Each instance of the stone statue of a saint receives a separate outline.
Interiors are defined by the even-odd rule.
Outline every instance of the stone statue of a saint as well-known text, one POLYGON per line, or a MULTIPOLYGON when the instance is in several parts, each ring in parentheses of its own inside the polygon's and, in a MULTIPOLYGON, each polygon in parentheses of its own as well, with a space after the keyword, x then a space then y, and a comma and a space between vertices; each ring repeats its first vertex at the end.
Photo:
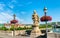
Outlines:
POLYGON ((33 27, 31 32, 31 36, 32 38, 36 38, 36 37, 40 36, 41 32, 39 28, 39 18, 36 12, 36 10, 34 10, 34 14, 32 16, 33 23, 33 27))
POLYGON ((36 12, 36 10, 34 10, 34 15, 33 13, 32 18, 34 25, 34 26, 38 26, 39 22, 39 18, 36 12))

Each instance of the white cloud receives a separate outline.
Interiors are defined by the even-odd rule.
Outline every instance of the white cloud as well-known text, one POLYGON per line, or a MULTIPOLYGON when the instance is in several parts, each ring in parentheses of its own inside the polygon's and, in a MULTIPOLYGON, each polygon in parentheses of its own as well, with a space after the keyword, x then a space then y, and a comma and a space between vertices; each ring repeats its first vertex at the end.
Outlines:
POLYGON ((5 13, 0 13, 0 23, 8 23, 6 22, 12 19, 12 16, 9 15, 11 14, 5 13))
POLYGON ((14 4, 17 4, 17 1, 15 0, 10 0, 12 1, 8 3, 8 5, 12 10, 14 8, 14 4))
MULTIPOLYGON (((12 15, 8 13, 2 13, 4 12, 0 13, 0 23, 5 23, 9 22, 13 19, 13 15, 12 15)), ((18 18, 20 17, 16 17, 16 19, 20 22, 21 20, 21 22, 25 20, 18 18)))

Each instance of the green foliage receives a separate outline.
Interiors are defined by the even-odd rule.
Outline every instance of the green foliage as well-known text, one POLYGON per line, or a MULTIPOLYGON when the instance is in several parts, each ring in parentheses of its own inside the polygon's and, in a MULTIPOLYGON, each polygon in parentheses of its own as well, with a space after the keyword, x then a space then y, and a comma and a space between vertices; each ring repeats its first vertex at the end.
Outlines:
MULTIPOLYGON (((33 28, 31 27, 29 28, 25 26, 24 28, 20 27, 16 28, 15 29, 13 24, 10 29, 7 28, 3 26, 4 27, 0 27, 0 30, 5 30, 3 31, 10 30, 12 31, 17 30, 28 30, 33 28)), ((46 24, 42 24, 38 27, 41 28, 46 28, 46 24)), ((53 26, 48 24, 47 28, 48 27, 49 28, 53 26)))
POLYGON ((14 29, 16 30, 23 30, 23 28, 19 27, 17 28, 14 29))
POLYGON ((5 27, 0 27, 0 31, 1 30, 7 31, 9 29, 5 27))
MULTIPOLYGON (((40 25, 39 28, 46 28, 46 27, 45 23, 44 25, 40 25)), ((51 25, 47 25, 48 28, 53 27, 51 25)))
POLYGON ((10 29, 10 30, 14 31, 15 27, 14 29, 14 25, 12 25, 10 29))
POLYGON ((32 27, 30 28, 23 27, 25 28, 17 27, 19 28, 15 28, 15 30, 23 30, 32 29, 32 27))

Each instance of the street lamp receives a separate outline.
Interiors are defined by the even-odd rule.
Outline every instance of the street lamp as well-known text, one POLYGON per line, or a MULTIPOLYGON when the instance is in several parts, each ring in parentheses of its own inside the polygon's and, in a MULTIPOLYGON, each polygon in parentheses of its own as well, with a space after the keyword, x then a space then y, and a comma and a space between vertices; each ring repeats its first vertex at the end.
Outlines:
POLYGON ((14 26, 13 32, 13 36, 15 36, 15 24, 18 23, 18 20, 16 20, 16 15, 14 13, 13 18, 13 20, 11 20, 11 24, 14 24, 13 28, 14 26))
MULTIPOLYGON (((46 18, 47 8, 45 6, 44 8, 45 20, 46 18)), ((47 38, 47 30, 48 32, 47 25, 47 20, 45 21, 46 27, 46 38, 47 38)))
POLYGON ((44 16, 43 16, 39 19, 43 22, 45 22, 46 26, 46 38, 47 38, 47 21, 51 21, 53 19, 51 17, 46 15, 47 11, 47 8, 45 6, 43 12, 44 10, 44 16))

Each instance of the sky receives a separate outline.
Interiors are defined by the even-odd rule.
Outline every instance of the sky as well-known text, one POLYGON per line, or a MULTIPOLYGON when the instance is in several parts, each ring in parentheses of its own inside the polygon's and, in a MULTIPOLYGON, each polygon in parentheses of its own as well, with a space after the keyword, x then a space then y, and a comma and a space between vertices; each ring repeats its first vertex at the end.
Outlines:
MULTIPOLYGON (((44 10, 43 12, 44 6, 47 7, 48 11, 47 9, 47 15, 52 17, 52 21, 50 22, 55 22, 60 21, 60 0, 0 0, 0 23, 5 23, 10 22, 13 18, 13 14, 16 14, 16 18, 19 22, 20 23, 25 24, 29 24, 33 23, 32 18, 33 11, 36 10, 37 13, 40 18, 44 15, 44 10)), ((41 20, 40 23, 42 23, 41 20)))

